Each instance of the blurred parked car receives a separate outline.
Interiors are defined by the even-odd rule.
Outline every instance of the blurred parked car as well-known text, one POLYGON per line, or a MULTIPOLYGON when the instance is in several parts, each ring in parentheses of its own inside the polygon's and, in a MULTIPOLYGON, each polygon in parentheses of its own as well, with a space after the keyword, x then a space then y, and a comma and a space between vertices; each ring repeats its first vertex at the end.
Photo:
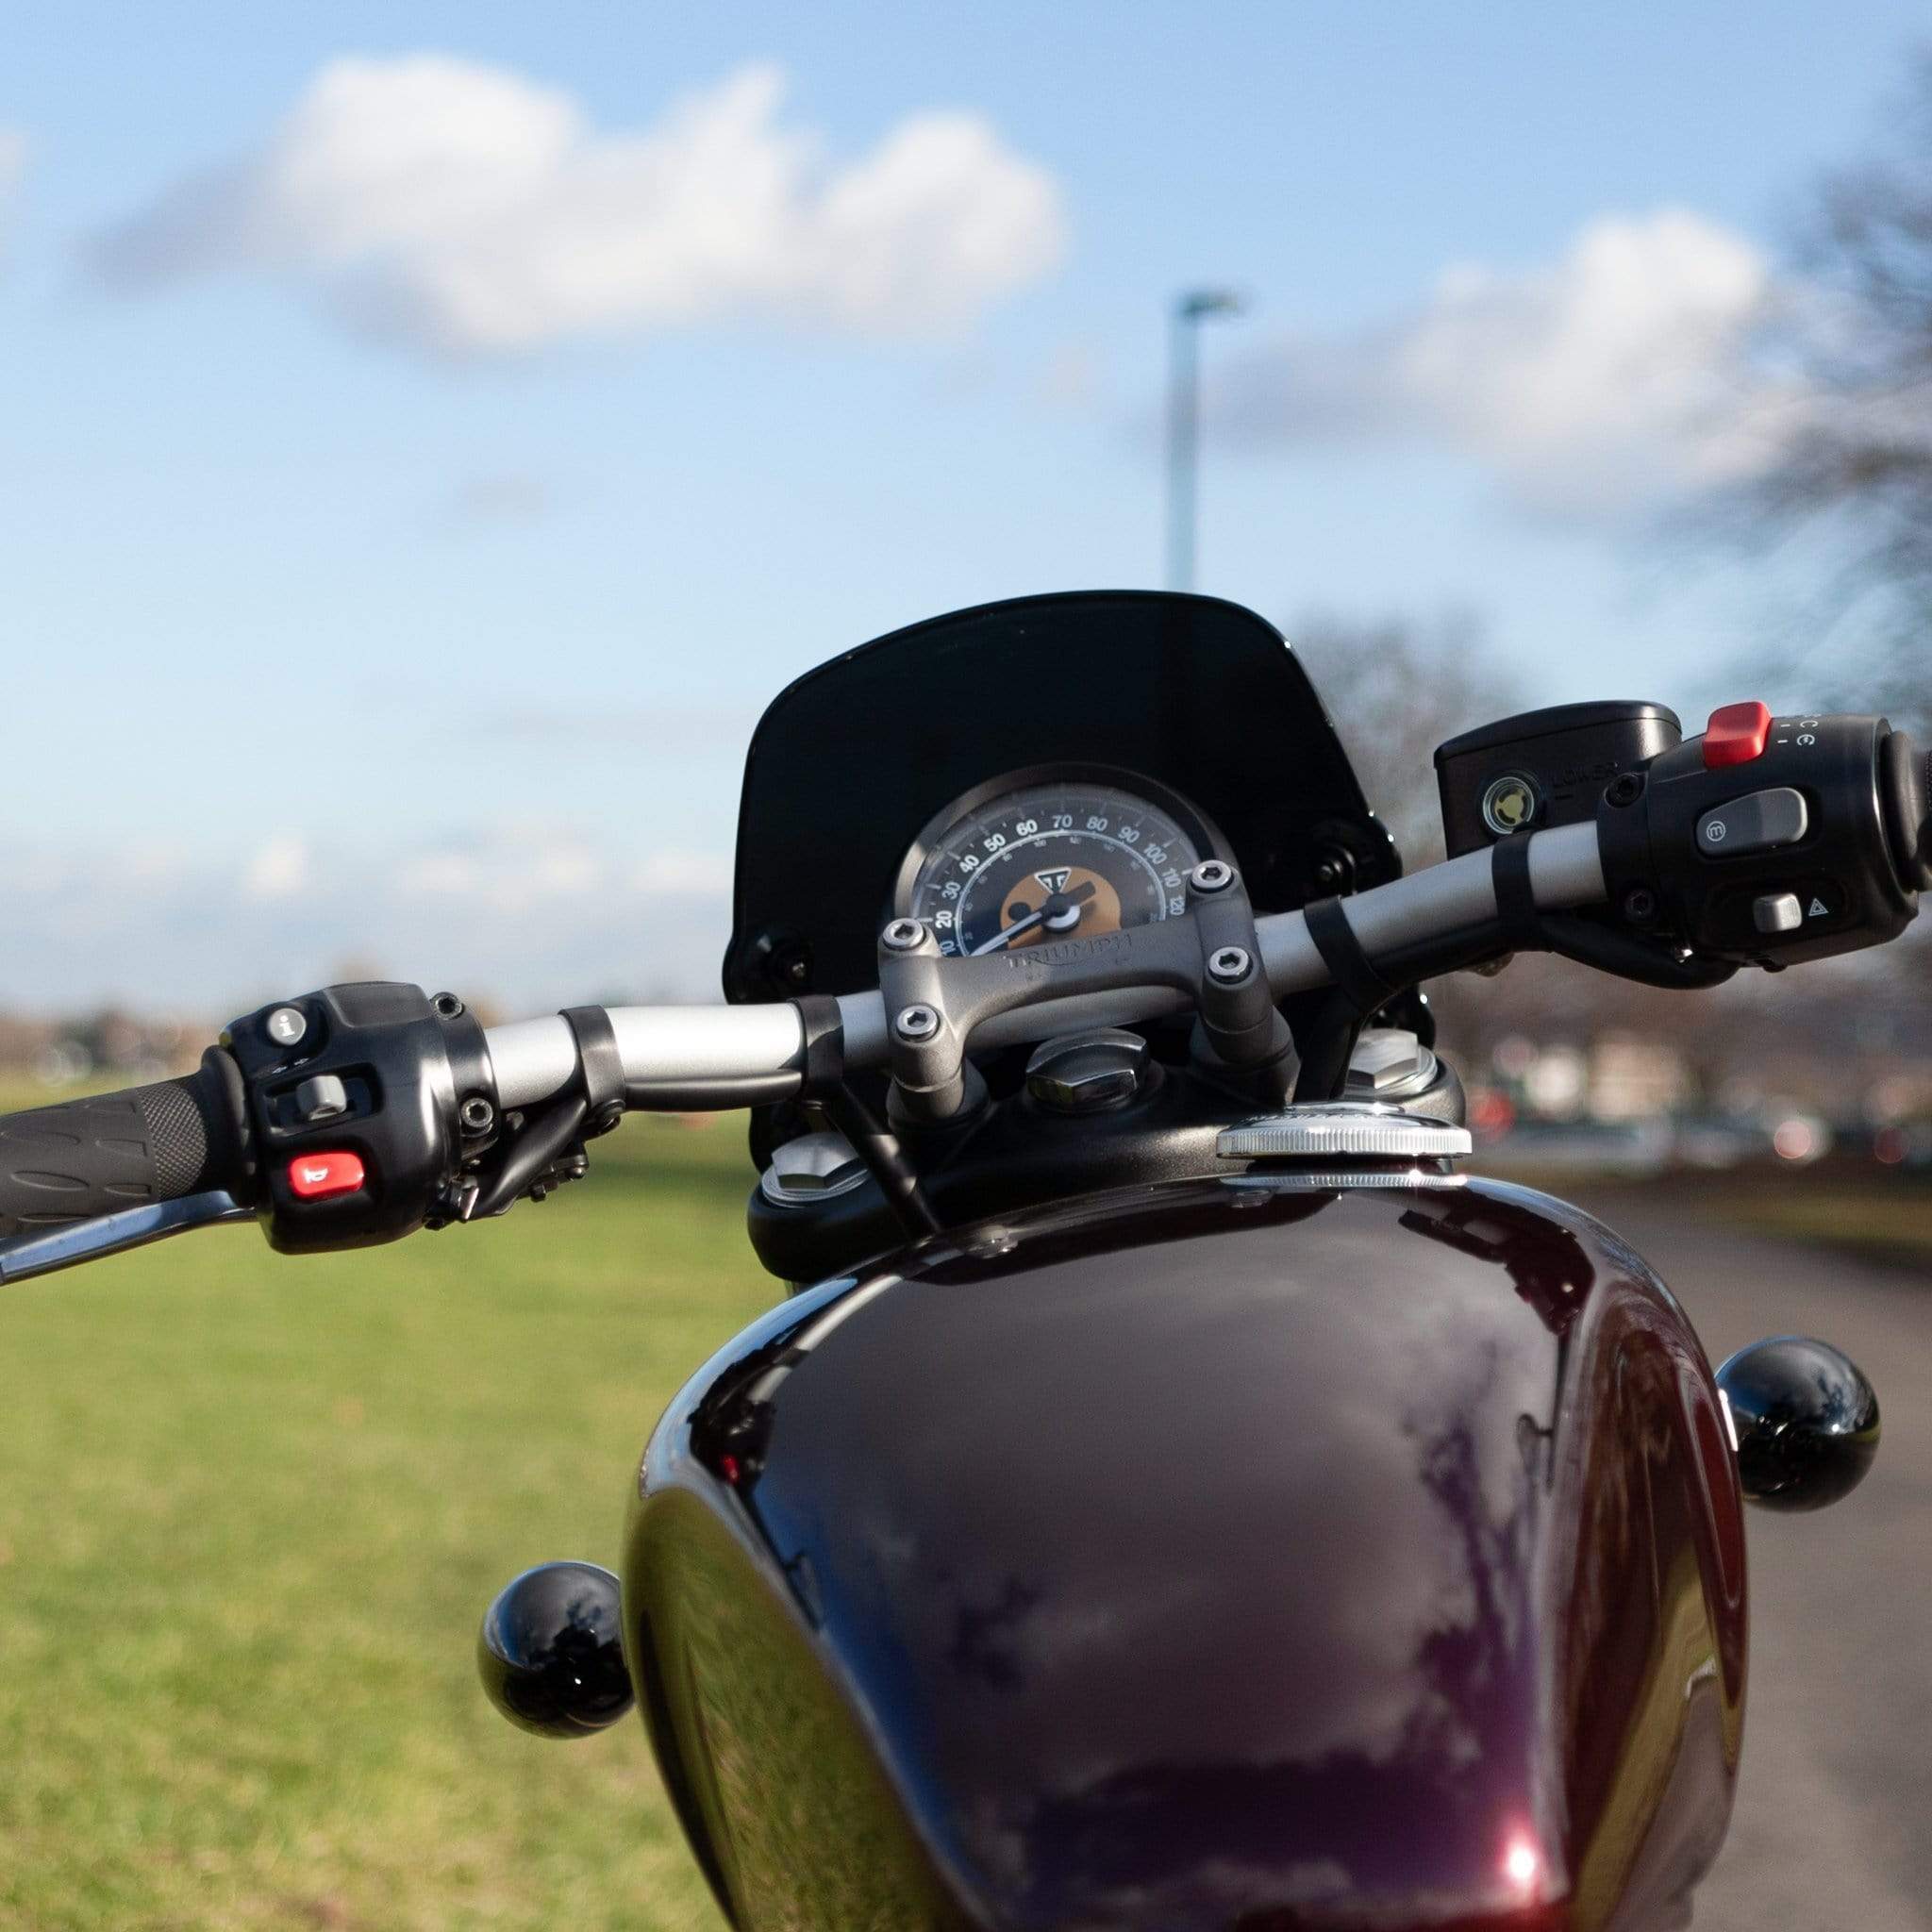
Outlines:
POLYGON ((1664 1122, 1519 1122, 1487 1150, 1494 1164, 1551 1174, 1591 1174, 1624 1178, 1647 1178, 1664 1172, 1672 1162, 1673 1133, 1664 1122))

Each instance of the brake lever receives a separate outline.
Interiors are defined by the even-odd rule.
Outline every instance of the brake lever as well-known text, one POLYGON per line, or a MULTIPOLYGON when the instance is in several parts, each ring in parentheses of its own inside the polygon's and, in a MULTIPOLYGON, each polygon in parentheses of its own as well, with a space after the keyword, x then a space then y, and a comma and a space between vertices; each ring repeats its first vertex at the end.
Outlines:
POLYGON ((221 1223, 255 1219, 255 1210, 224 1191, 212 1191, 163 1202, 149 1204, 100 1217, 0 1241, 0 1285, 8 1284, 221 1223))

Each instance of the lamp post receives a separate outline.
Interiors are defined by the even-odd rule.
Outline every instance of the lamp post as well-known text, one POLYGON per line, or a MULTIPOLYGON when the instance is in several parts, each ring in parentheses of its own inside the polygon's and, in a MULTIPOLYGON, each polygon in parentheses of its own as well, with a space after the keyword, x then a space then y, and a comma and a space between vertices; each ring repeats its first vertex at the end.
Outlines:
POLYGON ((1194 576, 1199 419, 1198 326, 1205 319, 1241 314, 1243 305, 1239 295, 1227 290, 1197 289, 1179 295, 1172 311, 1170 338, 1170 387, 1168 423, 1169 514, 1168 521, 1168 584, 1174 591, 1191 591, 1194 576))

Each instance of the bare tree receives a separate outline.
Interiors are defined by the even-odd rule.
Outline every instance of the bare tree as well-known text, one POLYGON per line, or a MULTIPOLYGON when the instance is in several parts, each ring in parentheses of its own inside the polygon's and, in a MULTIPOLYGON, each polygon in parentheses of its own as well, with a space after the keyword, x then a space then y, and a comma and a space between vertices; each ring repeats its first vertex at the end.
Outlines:
POLYGON ((1932 50, 1918 57, 1889 142, 1869 158, 1828 174, 1815 188, 1793 251, 1792 271, 1768 303, 1754 343, 1753 428, 1774 430, 1772 459, 1721 506, 1736 529, 1756 540, 1805 537, 1828 560, 1828 611, 1859 640, 1858 647, 1807 665, 1809 683, 1823 675, 1845 689, 1817 691, 1813 701, 1874 703, 1874 686, 1898 715, 1922 723, 1932 709, 1925 675, 1932 663, 1932 50))
MULTIPOLYGON (((1432 755, 1437 744, 1466 728, 1507 715, 1521 703, 1513 681, 1484 646, 1479 624, 1466 613, 1422 621, 1395 615, 1365 618, 1314 611, 1286 627, 1339 731, 1371 805, 1391 827, 1409 870, 1443 857, 1440 804, 1432 755)), ((1491 1044, 1485 1019, 1499 1008, 1486 981, 1456 974, 1430 989, 1450 1048, 1458 1059, 1491 1044)), ((1512 1001, 1517 1026, 1538 1030, 1549 999, 1543 974, 1538 974, 1529 999, 1512 1001)), ((1521 990, 1523 962, 1510 974, 1521 990)))
POLYGON ((1306 663, 1360 777, 1369 802, 1392 830, 1410 869, 1443 856, 1440 808, 1432 757, 1435 745, 1467 728, 1507 715, 1520 704, 1513 681, 1483 646, 1479 625, 1468 615, 1451 615, 1425 622, 1396 616, 1363 619, 1316 611, 1288 628, 1288 636, 1306 663))
MULTIPOLYGON (((1442 858, 1440 808, 1432 754, 1437 743, 1471 726, 1507 716, 1522 703, 1515 681, 1483 643, 1479 624, 1465 614, 1421 622, 1399 616, 1360 618, 1317 613, 1287 627, 1355 763, 1369 801, 1391 825, 1410 869, 1442 858)), ((1613 979, 1559 959, 1525 955, 1496 978, 1454 973, 1429 986, 1448 1052, 1472 1072, 1484 1065, 1496 1041, 1508 1033, 1588 1042, 1609 1031, 1646 1039, 1696 1037, 1691 1064, 1699 1087, 1714 1087, 1738 1057, 1747 1028, 1757 1026, 1760 1053, 1764 994, 1754 974, 1714 995, 1668 991, 1613 979)))

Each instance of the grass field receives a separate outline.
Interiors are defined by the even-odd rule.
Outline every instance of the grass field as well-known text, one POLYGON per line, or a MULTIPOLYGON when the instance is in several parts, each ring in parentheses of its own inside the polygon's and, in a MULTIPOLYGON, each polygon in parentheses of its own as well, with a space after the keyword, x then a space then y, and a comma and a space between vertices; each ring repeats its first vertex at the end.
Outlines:
POLYGON ((1857 1252, 1871 1259, 1922 1267, 1932 1257, 1932 1193, 1922 1177, 1879 1174, 1847 1177, 1826 1171, 1780 1185, 1778 1175, 1754 1185, 1734 1180, 1702 1189, 1693 1204, 1700 1214, 1741 1225, 1772 1239, 1787 1238, 1857 1252))
MULTIPOLYGON (((527 1563, 568 1555, 611 1563, 638 1451, 664 1402, 702 1357, 776 1295, 742 1240, 749 1170, 736 1116, 702 1129, 636 1120, 597 1147, 591 1180, 500 1222, 350 1256, 284 1261, 249 1227, 218 1230, 10 1290, 0 1302, 9 1375, 0 1469, 0 1931, 116 1928, 708 1928, 718 1924, 660 1793, 637 1721, 579 1744, 550 1744, 511 1730, 484 1704, 472 1666, 475 1626, 493 1590, 527 1563)), ((1790 1234, 1924 1243, 1924 1193, 1884 1179, 1852 1191, 1813 1181, 1770 1196, 1790 1234)), ((1763 1222, 1768 1196, 1705 1185, 1695 1209, 1763 1222)))
POLYGON ((565 1556, 614 1563, 625 1496, 647 1429, 686 1374, 777 1292, 744 1245, 741 1209, 750 1174, 736 1116, 703 1130, 636 1121, 598 1146, 591 1180, 491 1225, 421 1236, 383 1251, 294 1261, 274 1257, 252 1227, 224 1228, 9 1290, 3 1301, 8 1390, 0 1464, 0 1928, 679 1928, 718 1924, 661 1794, 636 1719, 593 1740, 555 1744, 512 1731, 486 1704, 474 1677, 475 1629, 494 1589, 529 1562, 565 1556))
POLYGON ((1581 1201, 1615 1225, 1621 1202, 1640 1197, 1699 1220, 1716 1222, 1772 1240, 1790 1240, 1854 1254, 1873 1261, 1923 1269, 1932 1258, 1932 1184, 1921 1174, 1884 1171, 1868 1163, 1830 1162, 1800 1170, 1743 1169, 1715 1174, 1677 1173, 1641 1182, 1540 1172, 1532 1165, 1477 1158, 1471 1167, 1581 1201))

